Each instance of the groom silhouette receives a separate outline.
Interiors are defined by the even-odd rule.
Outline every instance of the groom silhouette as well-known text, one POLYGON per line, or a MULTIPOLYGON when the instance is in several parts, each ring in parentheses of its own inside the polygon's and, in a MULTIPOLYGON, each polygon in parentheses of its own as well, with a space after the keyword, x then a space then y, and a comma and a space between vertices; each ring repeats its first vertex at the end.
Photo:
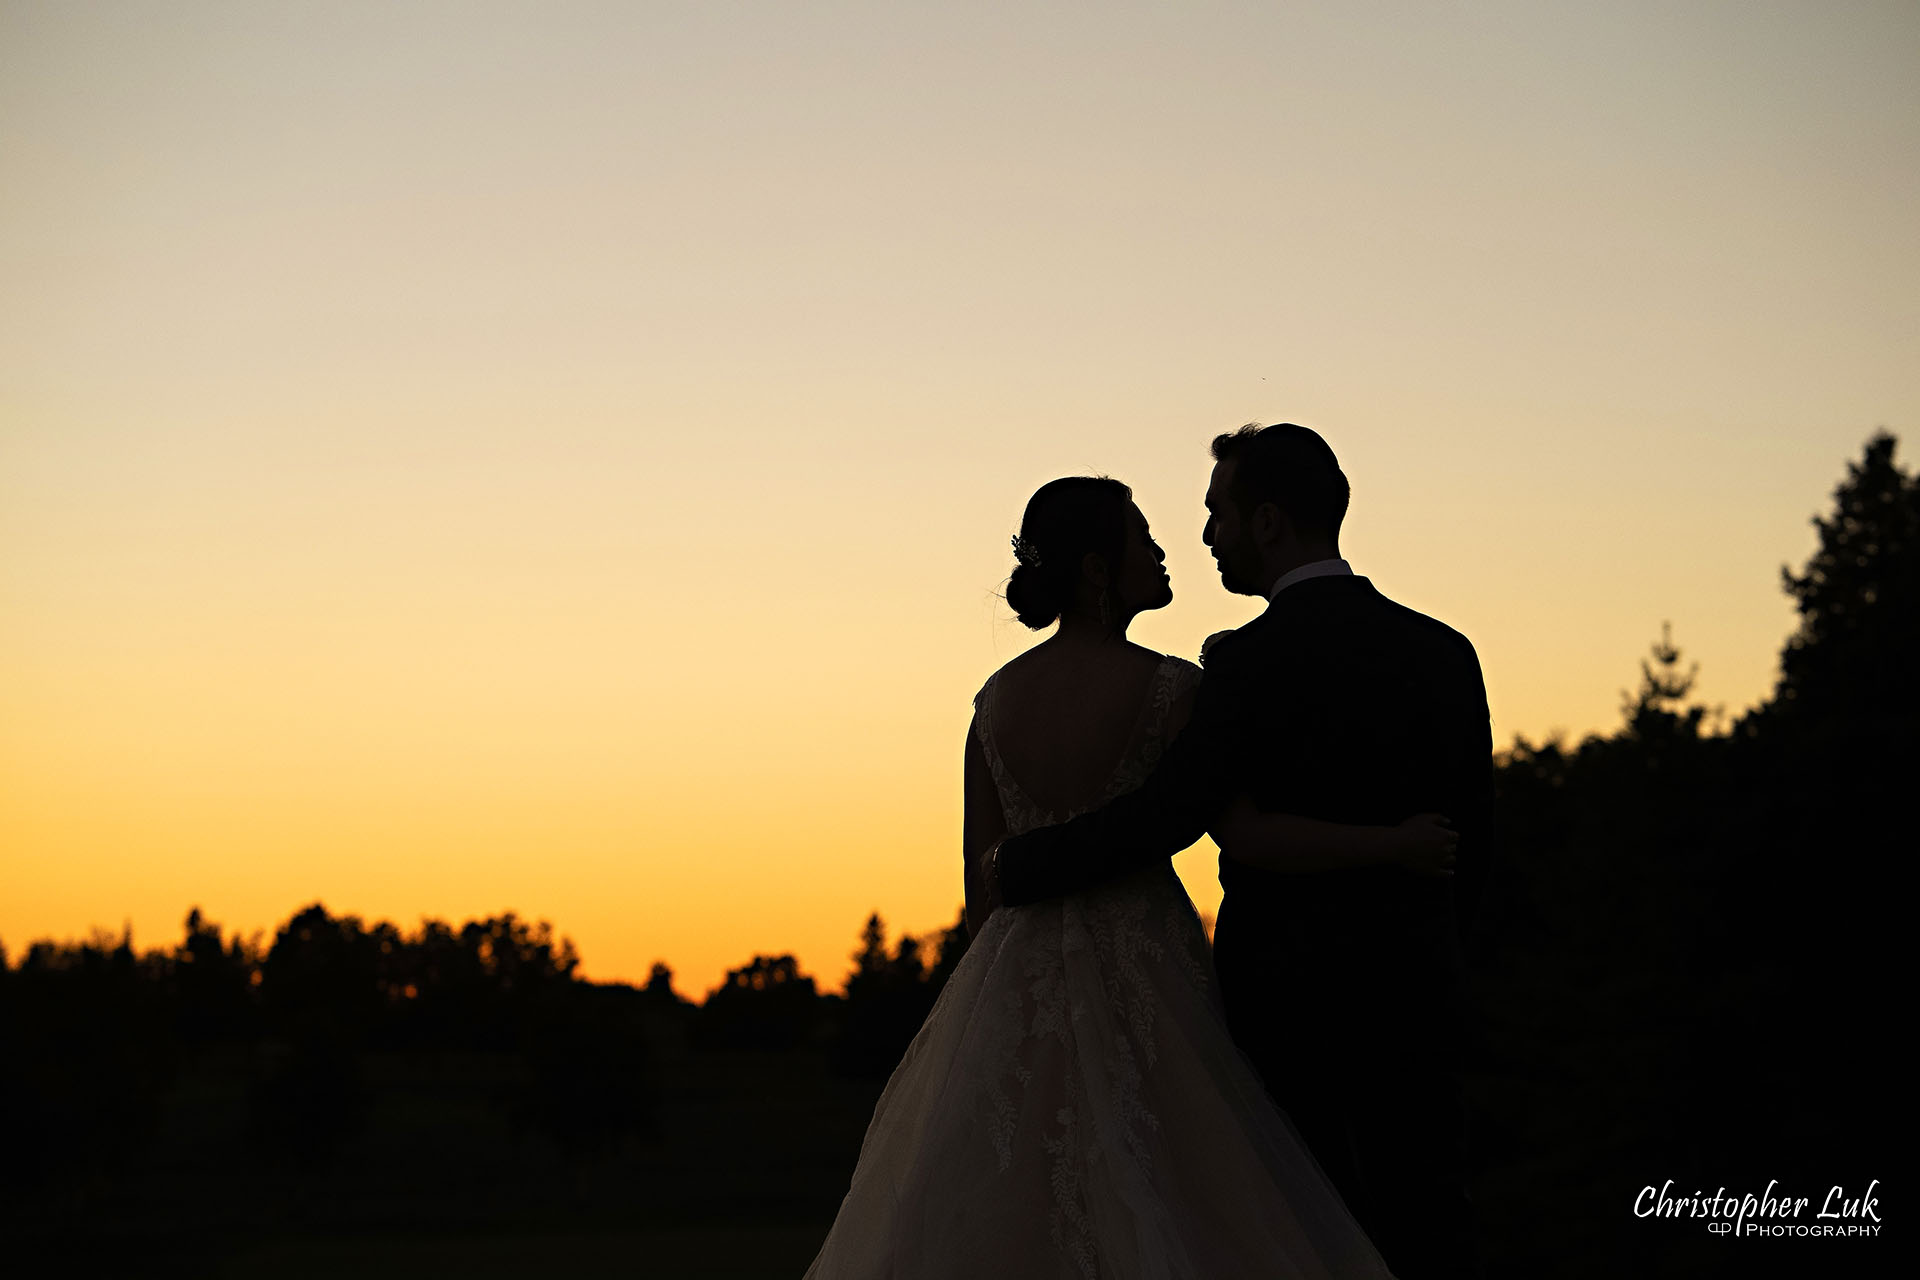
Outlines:
POLYGON ((1304 426, 1245 427, 1215 439, 1205 536, 1228 591, 1270 598, 1261 616, 1210 644, 1192 719, 1142 787, 1072 821, 1004 840, 991 858, 1000 901, 1015 906, 1072 892, 1188 848, 1243 794, 1259 809, 1346 823, 1390 826, 1418 812, 1445 813, 1460 833, 1456 877, 1424 876, 1395 866, 1279 874, 1221 858, 1222 899, 1213 946, 1230 1031, 1389 1265, 1403 1280, 1479 1274, 1462 1168, 1463 1116, 1455 1070, 1465 1001, 1460 935, 1481 872, 1491 801, 1491 736, 1483 680, 1472 644, 1440 622, 1386 599, 1339 557, 1337 539, 1349 485, 1326 441, 1304 426))

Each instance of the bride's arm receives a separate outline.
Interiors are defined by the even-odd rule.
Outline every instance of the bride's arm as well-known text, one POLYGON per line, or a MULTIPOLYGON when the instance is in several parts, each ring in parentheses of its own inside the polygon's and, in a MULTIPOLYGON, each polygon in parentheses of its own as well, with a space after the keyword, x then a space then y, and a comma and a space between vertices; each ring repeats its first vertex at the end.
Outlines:
POLYGON ((969 724, 964 758, 964 796, 962 841, 964 863, 965 915, 969 936, 977 936, 991 911, 982 870, 983 857, 1006 833, 1004 815, 997 789, 974 727, 969 724))
POLYGON ((1261 812, 1242 794, 1209 831, 1225 857, 1252 866, 1280 872, 1312 872, 1394 864, 1424 875, 1452 876, 1459 836, 1442 814, 1420 813, 1392 827, 1345 824, 1281 813, 1261 812))

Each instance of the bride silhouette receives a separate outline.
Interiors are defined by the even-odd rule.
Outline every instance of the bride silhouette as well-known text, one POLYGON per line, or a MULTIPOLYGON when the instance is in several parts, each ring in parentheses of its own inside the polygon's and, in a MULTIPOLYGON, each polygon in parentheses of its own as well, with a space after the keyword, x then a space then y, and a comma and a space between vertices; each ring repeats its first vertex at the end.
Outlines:
MULTIPOLYGON (((848 1193, 808 1278, 959 1277, 1385 1277, 1382 1260, 1231 1039, 1221 1010, 1207 938, 1183 887, 1165 862, 1050 901, 995 909, 981 875, 982 856, 1004 837, 1062 821, 1139 786, 1190 715, 1200 668, 1127 641, 1130 620, 1172 600, 1164 558, 1127 486, 1109 478, 1067 477, 1042 486, 1027 503, 1006 598, 1026 626, 1056 633, 993 674, 976 696, 965 751, 964 845, 970 946, 878 1101, 848 1193)), ((1440 867, 1455 837, 1434 814, 1389 827, 1346 826, 1238 807, 1212 834, 1239 861, 1281 869, 1304 857, 1440 867)))

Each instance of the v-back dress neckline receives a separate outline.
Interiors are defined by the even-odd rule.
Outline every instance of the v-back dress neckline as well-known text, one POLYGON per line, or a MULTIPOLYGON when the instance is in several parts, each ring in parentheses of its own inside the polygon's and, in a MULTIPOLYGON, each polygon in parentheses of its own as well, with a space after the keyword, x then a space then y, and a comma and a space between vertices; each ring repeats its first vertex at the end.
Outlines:
POLYGON ((1141 756, 1143 740, 1152 738, 1159 727, 1153 723, 1156 707, 1163 711, 1170 701, 1161 696, 1179 662, 1171 655, 1162 655, 1149 678, 1144 699, 1115 761, 1097 792, 1080 805, 1061 810, 1041 806, 1015 776, 999 750, 992 723, 999 671, 992 673, 981 691, 979 727, 982 745, 1006 807, 1009 831, 1015 828, 1014 810, 1016 803, 1040 825, 1050 821, 1061 821, 1096 808, 1112 799, 1127 783, 1137 781, 1129 776, 1129 766, 1141 756))

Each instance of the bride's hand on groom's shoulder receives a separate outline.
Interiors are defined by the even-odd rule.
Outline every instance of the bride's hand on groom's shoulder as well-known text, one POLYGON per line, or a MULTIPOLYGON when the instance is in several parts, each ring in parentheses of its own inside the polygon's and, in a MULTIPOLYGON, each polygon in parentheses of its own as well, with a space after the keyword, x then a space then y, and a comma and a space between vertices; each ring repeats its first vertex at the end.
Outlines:
POLYGON ((1427 812, 1413 815, 1395 826, 1399 847, 1394 863, 1422 875, 1449 877, 1454 874, 1459 835, 1444 814, 1427 812))
POLYGON ((1199 653, 1199 663, 1204 667, 1207 661, 1209 653, 1218 642, 1233 635, 1234 631, 1230 629, 1215 632, 1207 636, 1202 642, 1199 653))

